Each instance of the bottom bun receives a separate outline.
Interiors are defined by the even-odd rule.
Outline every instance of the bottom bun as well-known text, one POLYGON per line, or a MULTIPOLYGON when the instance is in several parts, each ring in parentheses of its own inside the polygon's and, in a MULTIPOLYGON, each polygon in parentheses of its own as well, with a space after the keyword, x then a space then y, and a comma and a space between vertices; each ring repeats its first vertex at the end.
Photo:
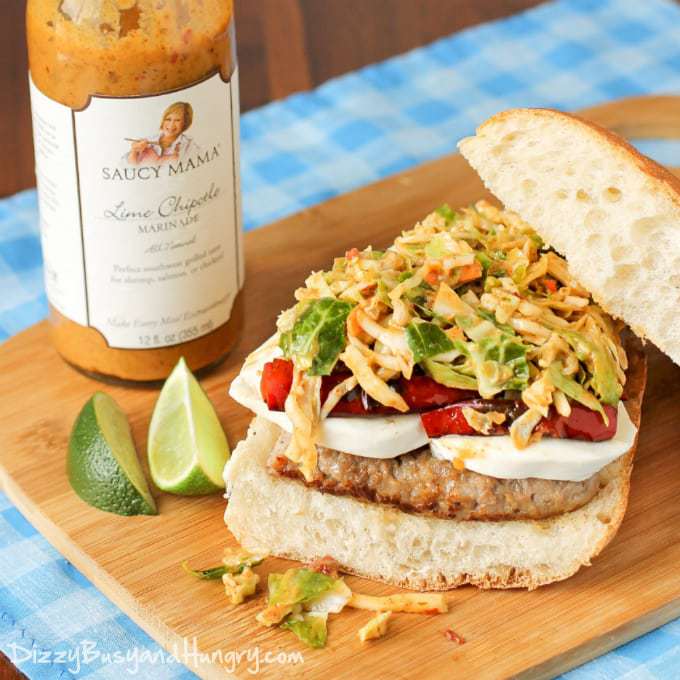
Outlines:
MULTIPOLYGON (((224 520, 239 542, 247 549, 307 562, 326 555, 333 557, 346 572, 414 590, 445 590, 470 583, 483 588, 536 587, 567 578, 586 565, 603 549, 616 533, 626 509, 633 456, 633 449, 608 466, 610 481, 593 499, 580 509, 544 520, 482 521, 459 521, 406 513, 388 506, 319 492, 298 481, 271 476, 267 471, 266 462, 281 433, 279 427, 258 416, 252 422, 246 439, 238 445, 225 471, 230 496, 224 520)), ((632 418, 639 426, 639 412, 632 418)))

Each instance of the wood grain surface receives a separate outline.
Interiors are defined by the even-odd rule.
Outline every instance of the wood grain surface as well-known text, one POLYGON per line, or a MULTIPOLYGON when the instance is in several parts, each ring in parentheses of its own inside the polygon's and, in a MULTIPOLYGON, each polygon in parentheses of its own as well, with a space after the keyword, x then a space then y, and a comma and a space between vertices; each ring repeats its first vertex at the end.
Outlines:
MULTIPOLYGON (((421 0, 417 3, 407 0, 283 0, 236 0, 237 36, 242 110, 247 110, 295 92, 316 86, 328 78, 421 45, 465 27, 507 15, 538 4, 539 0, 421 0), (359 16, 350 6, 362 8, 359 16)), ((35 185, 28 88, 24 17, 26 0, 6 0, 0 8, 0 133, 5 158, 12 158, 12 163, 5 163, 0 178, 0 197, 35 185)), ((15 680, 23 676, 0 655, 0 677, 4 680, 15 680)))
MULTIPOLYGON (((102 386, 67 367, 50 347, 44 321, 0 346, 0 386, 6 419, 0 435, 0 480, 9 496, 36 528, 106 594, 167 649, 195 640, 201 652, 258 650, 262 653, 303 652, 304 664, 264 665, 259 672, 263 677, 356 678, 358 671, 365 678, 548 678, 604 652, 680 614, 679 541, 680 506, 677 502, 680 474, 678 400, 680 396, 680 368, 649 345, 649 379, 628 512, 618 536, 594 563, 569 580, 533 591, 479 591, 468 586, 449 593, 450 613, 441 616, 397 615, 386 639, 362 647, 355 631, 369 618, 366 612, 350 610, 330 619, 328 648, 320 650, 305 649, 290 632, 261 628, 253 618, 262 605, 262 597, 234 609, 227 605, 219 583, 194 581, 178 567, 187 558, 196 566, 214 565, 231 539, 222 521, 224 502, 219 496, 189 499, 159 494, 159 516, 125 518, 103 513, 82 503, 72 491, 65 476, 64 459, 71 424, 88 396, 102 386), (442 635, 448 625, 468 641, 458 647, 442 635)), ((246 354, 271 333, 277 313, 292 303, 292 292, 312 269, 322 268, 347 248, 388 244, 396 234, 441 203, 466 204, 485 195, 480 182, 460 156, 449 156, 335 199, 247 235, 246 323, 240 343, 224 364, 203 381, 233 444, 243 437, 251 415, 227 397, 226 390, 246 354)), ((129 416, 142 459, 149 419, 157 393, 153 390, 107 387, 129 416)), ((246 660, 229 671, 220 661, 202 663, 194 669, 205 678, 250 677, 246 660)), ((638 111, 646 100, 590 110, 593 120, 607 118, 615 129, 630 122, 615 111, 638 111)), ((363 593, 386 594, 395 589, 348 576, 349 587, 363 593)), ((269 558, 258 572, 281 571, 292 563, 269 558)))
MULTIPOLYGON (((246 111, 295 92, 312 88, 330 78, 421 45, 471 25, 508 15, 538 4, 539 0, 378 0, 235 0, 235 7, 242 111, 246 111)), ((34 185, 32 137, 29 106, 24 16, 26 0, 1 0, 0 5, 0 135, 3 157, 12 161, 4 163, 0 177, 0 197, 34 185)))

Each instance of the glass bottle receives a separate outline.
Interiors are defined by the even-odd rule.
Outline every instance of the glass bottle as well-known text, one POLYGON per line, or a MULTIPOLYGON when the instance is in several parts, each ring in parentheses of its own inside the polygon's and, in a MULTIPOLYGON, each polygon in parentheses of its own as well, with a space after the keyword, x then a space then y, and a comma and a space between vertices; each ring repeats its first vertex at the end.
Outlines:
POLYGON ((128 381, 153 381, 165 378, 182 355, 193 371, 215 364, 233 347, 242 324, 242 289, 244 275, 239 174, 238 85, 232 0, 27 0, 27 25, 34 135, 46 287, 50 309, 51 337, 58 352, 72 365, 96 377, 128 381))

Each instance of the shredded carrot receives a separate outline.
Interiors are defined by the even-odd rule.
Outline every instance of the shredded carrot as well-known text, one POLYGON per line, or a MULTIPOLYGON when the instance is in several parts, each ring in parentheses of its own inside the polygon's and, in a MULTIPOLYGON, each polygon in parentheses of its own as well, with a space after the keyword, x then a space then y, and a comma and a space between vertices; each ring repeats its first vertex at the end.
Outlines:
POLYGON ((440 276, 442 272, 442 268, 439 262, 431 262, 428 266, 427 272, 423 278, 429 285, 434 286, 438 284, 440 276))
POLYGON ((444 331, 445 335, 452 341, 457 340, 464 340, 464 332, 458 326, 453 326, 453 327, 444 331))
POLYGON ((434 271, 430 271, 425 275, 424 279, 429 285, 434 286, 437 284, 438 280, 438 274, 434 271))
POLYGON ((347 318, 347 328, 350 334, 357 337, 363 335, 363 330, 360 325, 356 317, 359 307, 357 306, 352 309, 347 318))
POLYGON ((464 266, 460 268, 459 273, 458 283, 464 283, 481 277, 482 273, 482 264, 478 261, 476 261, 471 264, 464 266))
POLYGON ((359 257, 360 251, 355 247, 354 247, 347 251, 346 250, 345 256, 347 259, 351 259, 359 257))
POLYGON ((552 293, 556 292, 558 287, 557 283, 553 278, 543 277, 542 282, 545 287, 552 293))

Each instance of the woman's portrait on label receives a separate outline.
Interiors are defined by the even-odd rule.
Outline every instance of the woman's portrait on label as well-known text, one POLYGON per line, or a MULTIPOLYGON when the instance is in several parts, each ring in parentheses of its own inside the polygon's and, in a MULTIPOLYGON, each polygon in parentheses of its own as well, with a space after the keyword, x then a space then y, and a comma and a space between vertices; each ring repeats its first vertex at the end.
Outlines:
POLYGON ((176 102, 169 106, 163 113, 159 131, 155 135, 139 139, 125 139, 132 145, 126 157, 127 162, 132 165, 150 165, 182 160, 197 152, 200 148, 186 132, 191 126, 193 122, 193 109, 190 103, 184 102, 176 102))

